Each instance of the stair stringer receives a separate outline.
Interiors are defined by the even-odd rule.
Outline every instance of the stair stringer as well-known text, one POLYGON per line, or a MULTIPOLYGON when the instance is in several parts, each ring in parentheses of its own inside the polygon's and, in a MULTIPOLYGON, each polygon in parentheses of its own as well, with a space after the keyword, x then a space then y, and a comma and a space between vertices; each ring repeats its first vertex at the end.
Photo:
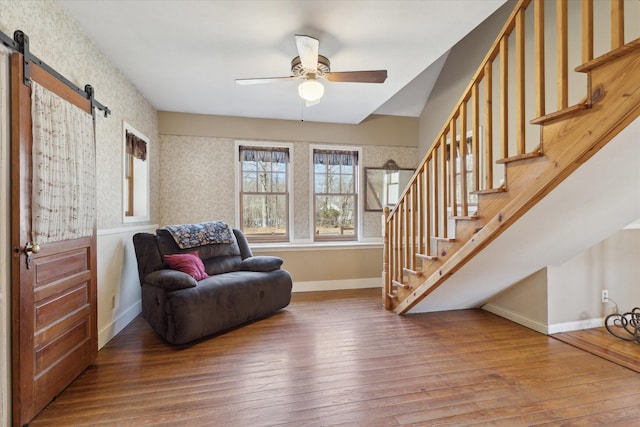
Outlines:
MULTIPOLYGON (((563 257, 556 253, 553 257, 534 257, 541 260, 532 263, 526 268, 517 268, 518 273, 498 274, 488 283, 481 280, 486 269, 512 271, 512 265, 522 265, 511 258, 520 252, 513 247, 504 248, 490 259, 484 254, 466 268, 473 267, 474 271, 470 274, 454 274, 468 263, 535 206, 564 181, 581 165, 585 163, 640 115, 640 51, 636 50, 591 70, 591 109, 577 111, 571 115, 545 124, 542 130, 544 156, 549 157, 548 168, 486 224, 478 233, 440 265, 436 272, 430 276, 408 296, 397 304, 394 311, 400 314, 405 313, 429 296, 415 311, 429 311, 476 307, 501 290, 545 265, 556 262, 563 257), (452 282, 439 289, 445 281, 452 282), (539 264, 546 258, 547 264, 539 264)), ((627 167, 605 163, 600 171, 591 171, 601 177, 603 170, 610 172, 607 176, 617 176, 617 180, 609 182, 611 187, 603 191, 598 202, 609 212, 620 203, 616 200, 608 200, 618 191, 611 191, 624 187, 631 194, 637 194, 637 179, 634 186, 628 188, 620 182, 627 184, 629 173, 638 171, 640 164, 632 164, 627 167), (626 172, 627 177, 618 175, 626 172)), ((606 232, 611 234, 640 216, 634 206, 619 206, 624 212, 615 211, 613 215, 607 214, 602 222, 602 229, 609 230, 605 225, 610 224, 614 228, 606 232)), ((566 213, 578 214, 571 209, 555 208, 553 218, 566 217, 567 224, 559 232, 573 229, 570 225, 574 220, 566 213)), ((572 189, 571 194, 591 198, 595 197, 592 186, 584 184, 572 189)), ((631 162, 639 157, 631 143, 616 162, 631 162)), ((534 233, 536 237, 541 238, 555 233, 545 222, 534 233)), ((625 132, 626 138, 640 138, 639 134, 625 132)), ((554 240, 554 249, 564 246, 554 240)), ((568 237, 574 243, 582 240, 568 237)), ((579 218, 590 217, 581 212, 579 218)), ((634 201, 640 197, 625 197, 634 201)), ((586 233, 581 234, 598 235, 602 233, 586 233)), ((635 125, 629 131, 637 130, 635 125)), ((588 222, 583 227, 591 227, 588 222)))

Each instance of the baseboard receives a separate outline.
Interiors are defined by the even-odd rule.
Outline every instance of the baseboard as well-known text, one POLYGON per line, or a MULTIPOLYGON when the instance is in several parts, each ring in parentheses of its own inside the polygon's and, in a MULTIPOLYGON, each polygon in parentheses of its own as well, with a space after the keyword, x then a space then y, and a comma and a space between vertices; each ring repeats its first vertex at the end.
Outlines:
POLYGON ((141 311, 141 300, 139 300, 119 315, 111 322, 99 332, 98 339, 98 348, 100 349, 110 341, 114 337, 136 318, 141 311))
POLYGON ((549 332, 547 333, 551 334, 574 331, 579 330, 595 328, 604 326, 604 318, 593 318, 591 319, 586 319, 577 321, 554 324, 548 326, 549 332))
POLYGON ((531 329, 535 331, 546 335, 550 333, 548 330, 548 326, 536 320, 531 319, 523 316, 519 314, 495 305, 491 304, 486 304, 481 308, 487 311, 514 322, 531 329))
POLYGON ((293 292, 329 291, 333 290, 356 289, 382 287, 382 281, 380 277, 376 277, 374 278, 351 279, 343 280, 316 281, 294 282, 293 287, 293 292))

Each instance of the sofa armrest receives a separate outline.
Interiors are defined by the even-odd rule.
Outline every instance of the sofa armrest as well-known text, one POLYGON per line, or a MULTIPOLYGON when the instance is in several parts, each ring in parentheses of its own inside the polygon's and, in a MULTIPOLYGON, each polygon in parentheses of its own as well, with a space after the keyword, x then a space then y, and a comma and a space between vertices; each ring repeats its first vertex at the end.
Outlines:
POLYGON ((253 256, 243 260, 239 268, 244 271, 265 272, 273 271, 279 269, 283 263, 283 259, 273 256, 253 256))
POLYGON ((165 269, 160 269, 149 274, 145 277, 144 282, 150 285, 169 290, 178 290, 197 286, 197 281, 190 275, 180 271, 165 269))

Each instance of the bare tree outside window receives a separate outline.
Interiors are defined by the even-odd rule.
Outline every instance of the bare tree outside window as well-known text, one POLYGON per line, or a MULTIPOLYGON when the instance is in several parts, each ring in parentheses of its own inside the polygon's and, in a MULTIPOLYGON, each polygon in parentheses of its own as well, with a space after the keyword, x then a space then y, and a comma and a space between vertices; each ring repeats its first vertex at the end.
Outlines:
POLYGON ((314 240, 357 240, 357 196, 356 191, 358 156, 358 151, 336 150, 313 150, 314 186, 314 240))
POLYGON ((241 182, 241 192, 240 196, 241 206, 241 229, 250 241, 258 241, 279 242, 288 241, 289 220, 288 215, 289 194, 287 181, 289 158, 288 148, 276 147, 256 147, 240 146, 241 182))

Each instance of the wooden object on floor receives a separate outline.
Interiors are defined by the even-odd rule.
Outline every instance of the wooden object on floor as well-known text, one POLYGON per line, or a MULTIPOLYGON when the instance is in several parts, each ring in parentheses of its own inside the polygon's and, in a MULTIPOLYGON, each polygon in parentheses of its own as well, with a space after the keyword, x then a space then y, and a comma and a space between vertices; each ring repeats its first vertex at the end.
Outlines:
POLYGON ((552 337, 607 360, 640 373, 640 344, 634 341, 626 341, 615 337, 608 332, 604 327, 554 334, 552 337))
POLYGON ((482 310, 465 310, 397 316, 380 306, 380 289, 296 293, 290 306, 269 318, 189 346, 172 347, 156 336, 142 318, 138 318, 100 351, 96 365, 90 368, 29 425, 33 426, 105 425, 272 426, 308 426, 353 425, 368 426, 485 424, 510 426, 543 424, 600 425, 639 425, 640 376, 634 372, 482 310))

